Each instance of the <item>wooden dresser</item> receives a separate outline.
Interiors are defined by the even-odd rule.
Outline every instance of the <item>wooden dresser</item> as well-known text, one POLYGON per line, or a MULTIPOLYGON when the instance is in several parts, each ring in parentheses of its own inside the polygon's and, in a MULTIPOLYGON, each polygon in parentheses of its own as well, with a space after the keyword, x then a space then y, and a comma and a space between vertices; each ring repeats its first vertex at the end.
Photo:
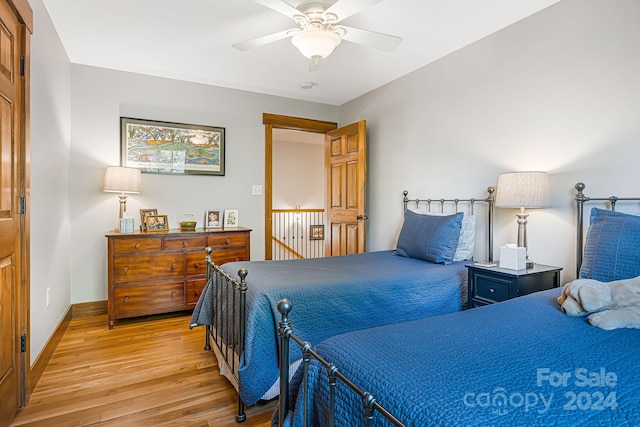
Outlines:
POLYGON ((108 328, 113 328, 117 319, 192 309, 198 300, 206 281, 205 247, 212 246, 212 261, 219 265, 226 262, 250 260, 250 229, 242 228, 233 229, 154 232, 135 232, 131 234, 110 233, 106 235, 108 242, 108 328))

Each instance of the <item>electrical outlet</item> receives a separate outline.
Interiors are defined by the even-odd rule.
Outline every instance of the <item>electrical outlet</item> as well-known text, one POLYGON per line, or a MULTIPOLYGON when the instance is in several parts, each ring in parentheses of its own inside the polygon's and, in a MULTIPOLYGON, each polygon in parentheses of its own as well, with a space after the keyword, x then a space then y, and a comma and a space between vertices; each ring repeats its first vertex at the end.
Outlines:
POLYGON ((252 195, 256 196, 260 196, 263 194, 263 190, 262 185, 252 185, 252 195))
POLYGON ((47 287, 46 290, 46 307, 49 307, 50 303, 50 287, 47 287))

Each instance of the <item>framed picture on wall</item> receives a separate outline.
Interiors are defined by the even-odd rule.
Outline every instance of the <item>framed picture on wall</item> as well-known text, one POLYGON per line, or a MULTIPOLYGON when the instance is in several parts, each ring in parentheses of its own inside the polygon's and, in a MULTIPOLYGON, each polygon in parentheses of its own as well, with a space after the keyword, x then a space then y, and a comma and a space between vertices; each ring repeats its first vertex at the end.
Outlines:
POLYGON ((238 215, 239 213, 237 209, 228 209, 224 211, 224 227, 227 228, 231 228, 238 227, 238 215))
POLYGON ((213 209, 205 211, 205 228, 212 229, 221 228, 222 226, 221 210, 217 209, 213 209))
POLYGON ((324 240, 324 225, 310 225, 309 239, 312 240, 324 240))
POLYGON ((225 175, 225 128, 210 126, 167 122, 121 117, 121 166, 136 168, 146 173, 186 175, 225 175))
POLYGON ((141 223, 140 227, 141 231, 146 231, 146 216, 151 215, 156 215, 158 214, 157 209, 140 209, 140 217, 141 223))

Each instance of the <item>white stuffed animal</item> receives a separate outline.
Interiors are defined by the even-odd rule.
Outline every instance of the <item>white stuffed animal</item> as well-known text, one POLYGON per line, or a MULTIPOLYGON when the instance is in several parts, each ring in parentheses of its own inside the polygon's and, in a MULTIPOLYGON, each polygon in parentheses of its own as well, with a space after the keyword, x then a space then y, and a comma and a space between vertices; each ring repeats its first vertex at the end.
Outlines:
POLYGON ((602 282, 590 279, 577 279, 565 285, 561 294, 558 298, 558 302, 565 313, 572 316, 581 316, 588 315, 589 322, 593 325, 603 329, 632 328, 640 329, 640 276, 637 277, 609 282, 602 282))

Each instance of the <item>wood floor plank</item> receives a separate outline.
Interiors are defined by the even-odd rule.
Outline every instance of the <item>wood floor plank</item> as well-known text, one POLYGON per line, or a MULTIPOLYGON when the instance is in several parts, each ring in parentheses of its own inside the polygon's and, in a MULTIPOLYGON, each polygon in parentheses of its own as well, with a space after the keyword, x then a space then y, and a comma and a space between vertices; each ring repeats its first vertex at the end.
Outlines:
MULTIPOLYGON (((202 328, 189 329, 189 314, 152 316, 118 322, 114 329, 108 329, 106 315, 73 319, 40 379, 27 406, 20 411, 11 426, 155 426, 177 426, 202 427, 239 426, 235 421, 237 397, 234 389, 219 372, 213 352, 204 350, 204 332, 202 328)), ((268 427, 277 401, 262 402, 247 409, 247 421, 241 425, 251 427, 268 427)))

